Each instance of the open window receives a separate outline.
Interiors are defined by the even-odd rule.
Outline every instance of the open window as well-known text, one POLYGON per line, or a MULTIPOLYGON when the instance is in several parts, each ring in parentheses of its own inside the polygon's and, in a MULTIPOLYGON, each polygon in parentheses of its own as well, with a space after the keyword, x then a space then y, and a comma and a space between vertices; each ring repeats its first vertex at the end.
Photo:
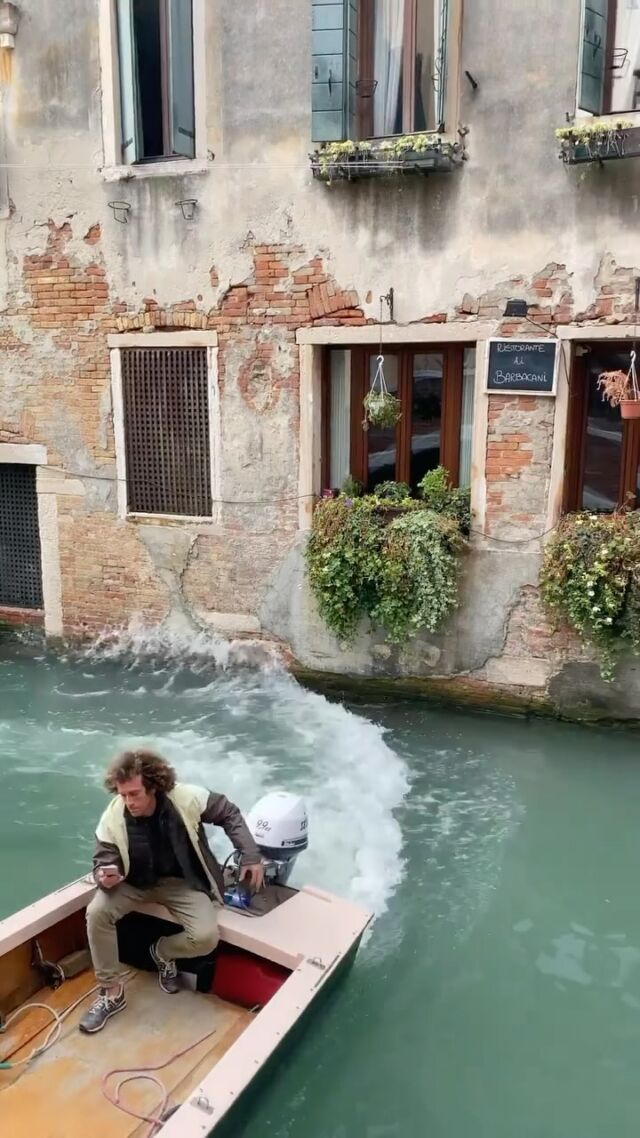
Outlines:
POLYGON ((176 157, 194 158, 195 154, 195 129, 192 0, 116 0, 120 93, 121 157, 124 164, 176 157))
POLYGON ((387 388, 401 400, 402 416, 395 428, 364 427, 363 399, 375 376, 378 352, 373 348, 327 349, 325 357, 323 423, 323 487, 339 491, 350 474, 369 491, 384 480, 406 481, 414 491, 426 473, 441 464, 445 466, 455 484, 468 487, 471 476, 471 449, 475 371, 475 347, 422 345, 385 349, 384 366, 387 388))
POLYGON ((602 372, 619 369, 627 372, 629 365, 629 345, 595 344, 578 346, 572 368, 565 473, 564 507, 566 511, 585 510, 610 512, 623 505, 635 507, 638 495, 638 480, 640 456, 640 420, 622 420, 619 410, 604 400, 598 386, 598 377, 602 372))
POLYGON ((640 0, 583 0, 582 35, 578 92, 578 108, 595 115, 628 113, 640 110, 640 0))
POLYGON ((318 142, 337 141, 355 138, 378 138, 443 129, 448 35, 448 0, 312 0, 313 29, 312 64, 312 139, 318 142))

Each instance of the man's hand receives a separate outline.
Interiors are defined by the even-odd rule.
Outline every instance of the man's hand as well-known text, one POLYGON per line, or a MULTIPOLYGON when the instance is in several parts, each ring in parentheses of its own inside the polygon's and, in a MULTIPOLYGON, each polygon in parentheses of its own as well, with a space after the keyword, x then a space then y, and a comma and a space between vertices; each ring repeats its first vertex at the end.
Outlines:
POLYGON ((248 864, 241 868, 240 881, 248 881, 254 893, 258 892, 262 889, 264 882, 264 868, 262 863, 248 864))
POLYGON ((96 872, 96 878, 99 885, 106 889, 110 889, 120 884, 124 879, 117 869, 108 868, 99 868, 96 872))

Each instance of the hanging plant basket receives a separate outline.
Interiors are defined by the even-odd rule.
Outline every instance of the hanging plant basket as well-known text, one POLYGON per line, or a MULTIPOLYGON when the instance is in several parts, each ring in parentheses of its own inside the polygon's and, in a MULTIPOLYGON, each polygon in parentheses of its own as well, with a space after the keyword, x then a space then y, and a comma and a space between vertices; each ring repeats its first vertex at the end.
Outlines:
POLYGON ((384 392, 372 390, 365 396, 364 403, 367 424, 378 427, 395 427, 401 416, 401 405, 399 399, 389 392, 384 392))
POLYGON ((622 419, 635 419, 640 418, 640 390, 636 368, 636 353, 634 349, 630 356, 630 366, 627 373, 619 369, 601 373, 598 379, 598 387, 603 391, 603 397, 614 407, 619 406, 622 419))
POLYGON ((399 399, 388 391, 384 374, 384 358, 381 353, 377 358, 377 370, 370 389, 364 399, 365 419, 363 425, 366 429, 368 425, 383 428, 394 428, 401 416, 401 404, 399 399))

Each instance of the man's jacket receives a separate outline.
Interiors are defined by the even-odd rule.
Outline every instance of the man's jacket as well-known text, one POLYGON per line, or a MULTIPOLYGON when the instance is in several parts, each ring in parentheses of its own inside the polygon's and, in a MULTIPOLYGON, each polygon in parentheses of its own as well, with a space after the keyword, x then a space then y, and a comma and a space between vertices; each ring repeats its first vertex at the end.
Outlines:
MULTIPOLYGON (((221 867, 209 847, 203 827, 205 823, 221 826, 241 856, 241 865, 255 864, 261 861, 260 853, 239 809, 223 795, 213 793, 202 787, 178 783, 164 798, 164 809, 170 824, 171 843, 187 884, 194 888, 202 887, 219 902, 223 902, 224 885, 221 867)), ((131 862, 143 859, 131 846, 129 820, 123 799, 116 794, 102 815, 96 830, 96 845, 93 862, 94 871, 106 865, 115 864, 126 879, 139 877, 140 866, 131 862)))

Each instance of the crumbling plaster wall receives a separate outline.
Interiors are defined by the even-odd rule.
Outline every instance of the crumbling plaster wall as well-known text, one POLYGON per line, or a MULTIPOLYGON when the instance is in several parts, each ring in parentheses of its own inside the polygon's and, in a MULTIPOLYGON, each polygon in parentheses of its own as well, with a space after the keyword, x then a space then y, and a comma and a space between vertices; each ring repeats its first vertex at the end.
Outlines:
POLYGON ((548 1, 507 11, 500 0, 465 5, 462 45, 461 121, 467 129, 468 161, 451 175, 326 187, 310 177, 310 5, 294 0, 257 0, 249 5, 206 0, 207 147, 214 158, 204 172, 111 180, 104 170, 99 30, 101 0, 24 1, 11 82, 2 95, 9 170, 10 218, 0 222, 0 279, 6 299, 0 318, 0 435, 3 440, 46 444, 50 463, 67 471, 69 494, 58 493, 65 628, 91 631, 139 613, 151 623, 177 614, 199 625, 235 613, 238 628, 281 636, 303 661, 333 671, 478 675, 485 681, 544 689, 578 648, 556 641, 538 613, 539 641, 518 639, 517 630, 533 602, 546 512, 555 408, 552 401, 490 401, 486 459, 486 533, 467 561, 460 614, 445 637, 420 639, 400 654, 367 634, 348 652, 338 647, 318 622, 303 581, 297 500, 299 409, 298 327, 315 324, 358 324, 379 317, 379 296, 394 286, 397 323, 436 322, 467 321, 471 340, 478 320, 499 322, 506 296, 526 295, 541 321, 630 322, 633 277, 640 265, 637 243, 639 161, 570 171, 559 162, 553 132, 574 106, 580 4, 548 1), (215 523, 205 527, 135 524, 117 519, 108 336, 128 326, 203 327, 219 331, 222 504, 215 523), (118 224, 108 203, 117 198, 130 204, 128 224, 118 224), (197 198, 196 219, 185 222, 177 201, 197 198), (467 68, 479 85, 474 93, 463 76, 467 68))

